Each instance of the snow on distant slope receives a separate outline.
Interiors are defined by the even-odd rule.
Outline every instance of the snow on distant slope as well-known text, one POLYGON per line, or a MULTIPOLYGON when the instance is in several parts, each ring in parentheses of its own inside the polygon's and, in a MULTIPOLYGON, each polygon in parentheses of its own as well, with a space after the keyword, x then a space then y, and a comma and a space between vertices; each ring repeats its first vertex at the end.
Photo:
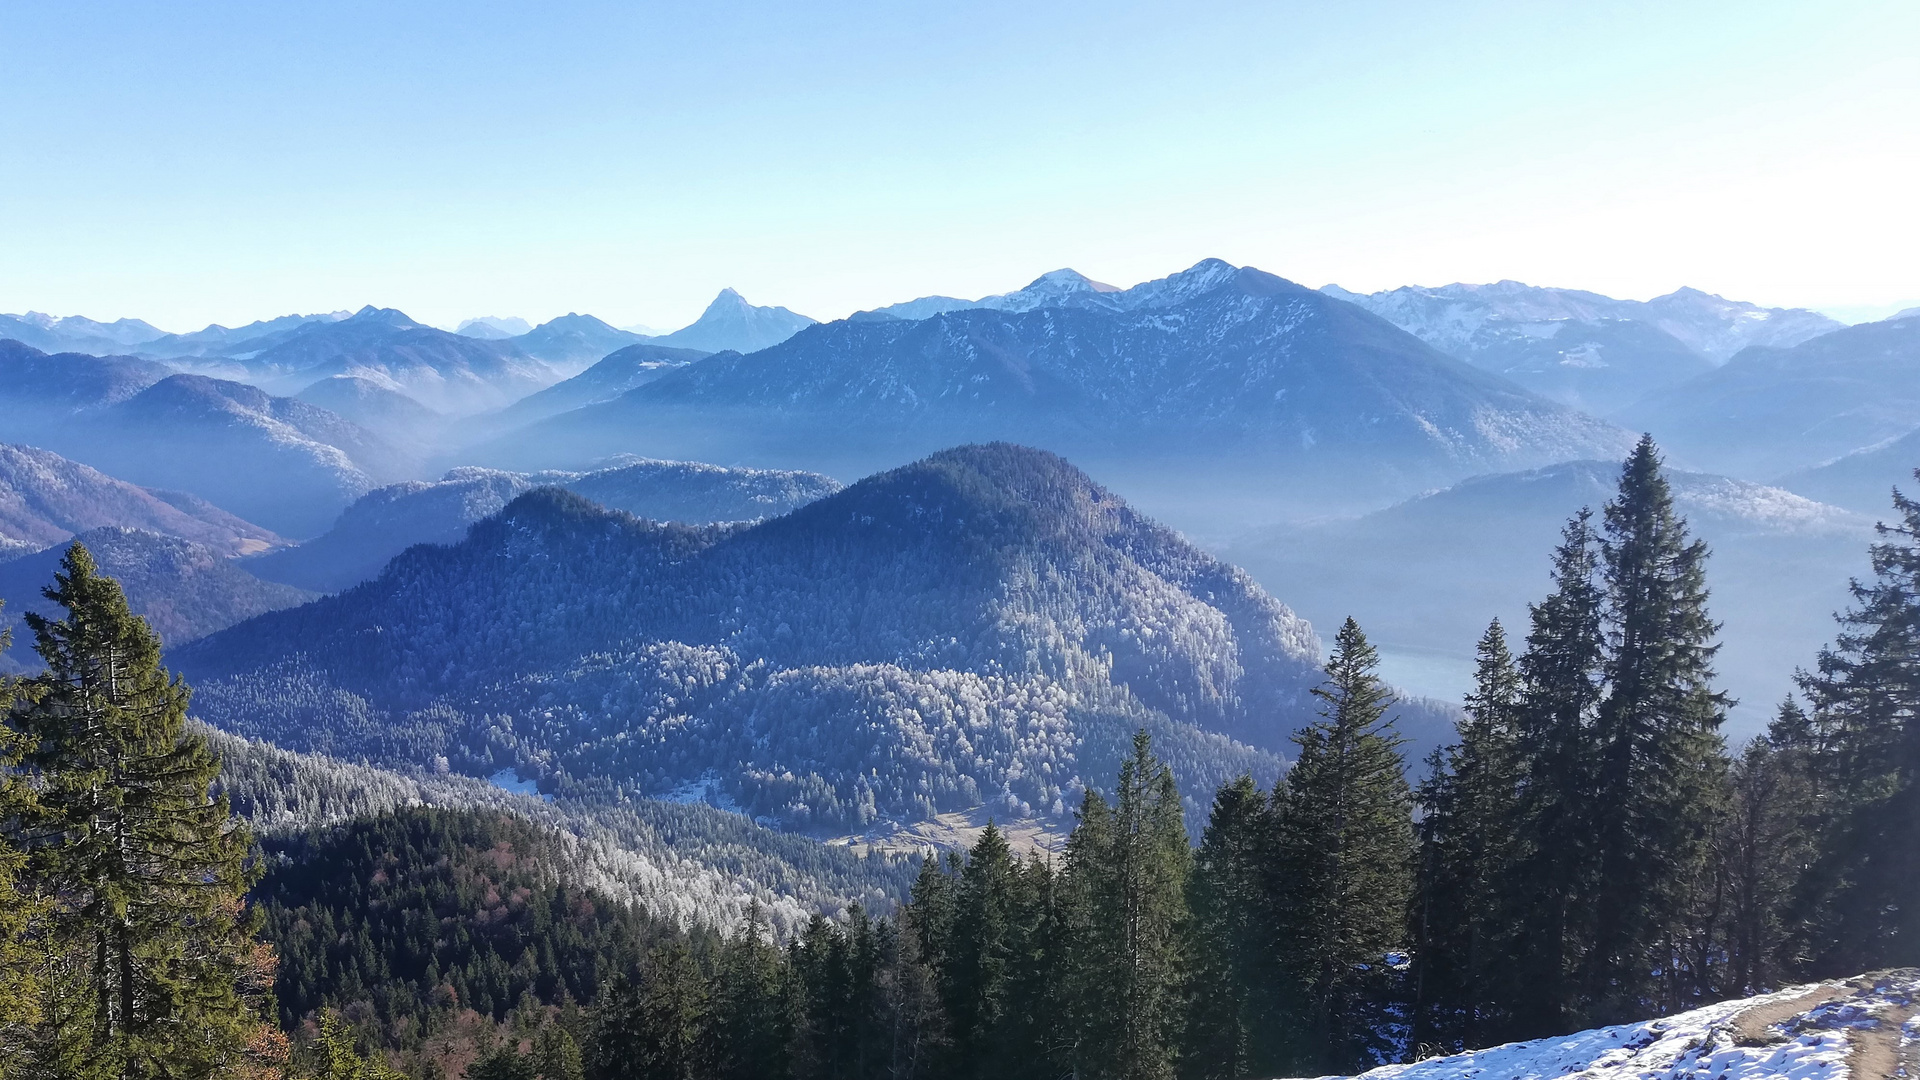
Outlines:
POLYGON ((1920 997, 1920 970, 1905 969, 1838 983, 1802 986, 1760 996, 1729 1001, 1658 1020, 1594 1029, 1566 1036, 1516 1043, 1408 1064, 1384 1066, 1359 1075, 1366 1080, 1540 1080, 1576 1076, 1590 1080, 1829 1080, 1913 1076, 1920 1061, 1915 1048, 1915 1000, 1920 997))

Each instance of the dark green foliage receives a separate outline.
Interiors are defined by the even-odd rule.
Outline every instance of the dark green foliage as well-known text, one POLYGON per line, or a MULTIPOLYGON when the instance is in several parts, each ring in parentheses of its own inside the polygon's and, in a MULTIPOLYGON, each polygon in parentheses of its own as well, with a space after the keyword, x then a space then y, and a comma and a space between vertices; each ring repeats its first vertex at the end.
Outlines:
POLYGON ((1125 1080, 1159 1080, 1172 1075, 1183 1013, 1180 993, 1186 972, 1186 891, 1192 856, 1172 772, 1154 756, 1147 734, 1136 734, 1133 756, 1122 766, 1113 804, 1089 787, 1084 799, 1080 823, 1067 843, 1066 886, 1069 896, 1069 1009, 1075 1042, 1071 1058, 1077 1072, 1125 1080))
POLYGON ((1709 879, 1690 921, 1694 928, 1689 968, 1708 973, 1707 988, 1717 995, 1739 996, 1781 986, 1805 972, 1791 952, 1793 892, 1818 857, 1819 796, 1808 716, 1793 700, 1785 701, 1765 736, 1752 740, 1730 766, 1730 807, 1716 829, 1709 879))
POLYGON ((1407 944, 1407 914, 1413 874, 1412 801, 1388 711, 1392 696, 1376 674, 1377 654, 1351 618, 1340 629, 1326 667, 1327 685, 1315 691, 1325 703, 1322 721, 1296 735, 1300 753, 1276 799, 1272 875, 1281 981, 1300 1046, 1289 1055, 1297 1065, 1334 1072, 1368 1064, 1384 1050, 1384 1006, 1393 988, 1387 954, 1407 944))
POLYGON ((1513 1021, 1506 1035, 1535 1036, 1573 1030, 1577 999, 1572 974, 1589 939, 1595 851, 1589 821, 1592 776, 1591 733, 1602 690, 1599 673, 1606 649, 1601 629, 1602 597, 1594 579, 1599 559, 1589 511, 1582 510, 1568 522, 1552 558, 1553 593, 1531 608, 1527 647, 1518 664, 1523 681, 1518 749, 1520 776, 1514 835, 1514 864, 1502 892, 1512 931, 1528 946, 1514 957, 1514 986, 1525 989, 1510 1002, 1513 1021))
MULTIPOLYGON (((1602 674, 1608 689, 1596 715, 1592 827, 1598 848, 1595 934, 1579 976, 1591 1020, 1616 1023, 1642 1014, 1657 972, 1672 969, 1672 945, 1687 901, 1686 891, 1705 861, 1713 822, 1725 803, 1724 744, 1718 732, 1726 701, 1712 686, 1713 636, 1719 627, 1706 614, 1705 544, 1689 540, 1685 522, 1677 517, 1652 439, 1643 438, 1624 466, 1618 496, 1606 505, 1601 545, 1608 653, 1602 674)), ((1669 1008, 1679 991, 1668 983, 1669 1008)))
POLYGON ((1412 918, 1413 1045, 1453 1048, 1482 1045, 1488 1033, 1501 1030, 1518 989, 1513 985, 1512 960, 1526 946, 1513 935, 1505 893, 1514 873, 1520 775, 1518 754, 1523 686, 1497 619, 1479 641, 1476 690, 1469 696, 1456 743, 1432 755, 1429 776, 1417 794, 1421 808, 1419 866, 1412 918))
POLYGON ((1871 548, 1872 580, 1854 585, 1855 606, 1840 617, 1841 629, 1832 647, 1821 652, 1817 670, 1801 681, 1813 708, 1807 733, 1813 778, 1825 807, 1818 820, 1821 854, 1802 879, 1795 908, 1797 949, 1811 970, 1824 976, 1863 966, 1920 964, 1920 903, 1914 900, 1914 883, 1920 880, 1920 659, 1920 503, 1896 491, 1893 503, 1900 520, 1879 526, 1882 541, 1871 548))
POLYGON ((592 1000, 615 974, 633 969, 654 941, 677 931, 594 892, 555 879, 556 859, 551 837, 527 822, 497 813, 413 809, 363 820, 271 846, 280 861, 254 892, 264 916, 264 932, 282 956, 276 991, 284 1020, 289 1025, 324 1007, 368 1007, 396 1045, 411 1045, 424 1035, 435 1009, 466 1007, 500 1021, 527 995, 544 1004, 592 1000))
POLYGON ((1188 1010, 1180 1073, 1193 1080, 1228 1080, 1275 1071, 1279 1063, 1279 1002, 1276 998, 1277 971, 1273 962, 1272 906, 1266 864, 1271 835, 1270 802, 1249 777, 1243 777, 1219 790, 1195 858, 1188 893, 1192 933, 1188 1010))
POLYGON ((43 1075, 82 1077, 209 1077, 247 1061, 258 1029, 266 966, 252 944, 240 899, 255 875, 246 858, 251 838, 230 816, 226 801, 208 795, 220 765, 200 735, 185 730, 188 688, 161 665, 158 637, 131 612, 116 582, 100 576, 83 544, 70 547, 47 597, 65 611, 63 617, 26 616, 47 671, 26 681, 9 722, 31 742, 20 764, 37 783, 37 805, 23 820, 32 889, 49 903, 38 945, 55 975, 42 988, 44 1008, 30 1052, 43 1075))
POLYGON ((1415 916, 1422 929, 1416 962, 1416 1041, 1456 1046, 1551 1034, 1686 1006, 1726 984, 1727 967, 1738 962, 1749 979, 1764 968, 1752 951, 1771 933, 1757 897, 1777 889, 1777 874, 1741 863, 1742 853, 1789 839, 1784 817, 1775 809, 1774 765, 1756 750, 1741 773, 1742 792, 1730 791, 1720 725, 1727 701, 1713 687, 1714 623, 1708 615, 1704 544, 1688 539, 1651 440, 1643 438, 1624 466, 1598 535, 1586 510, 1569 520, 1552 561, 1554 592, 1533 607, 1526 651, 1512 666, 1496 633, 1482 641, 1480 679, 1457 745, 1441 758, 1423 793, 1421 890, 1415 916), (1734 961, 1726 936, 1732 921, 1750 938, 1734 961), (1744 825, 1726 817, 1732 794, 1748 800, 1744 825))

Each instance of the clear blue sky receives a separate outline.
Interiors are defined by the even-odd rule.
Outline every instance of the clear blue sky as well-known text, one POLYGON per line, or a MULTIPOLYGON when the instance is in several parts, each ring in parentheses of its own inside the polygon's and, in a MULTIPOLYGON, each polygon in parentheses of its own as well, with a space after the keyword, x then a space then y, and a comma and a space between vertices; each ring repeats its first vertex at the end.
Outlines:
POLYGON ((1364 288, 1512 278, 1644 298, 1685 284, 1768 303, 1839 307, 1920 301, 1920 3, 1879 3, 1034 3, 496 3, 8 0, 0 15, 0 310, 143 317, 171 329, 378 302, 442 324, 480 313, 544 318, 571 310, 670 327, 689 320, 722 285, 823 318, 918 295, 1000 292, 1061 265, 1125 286, 1215 255, 1306 282, 1364 288))

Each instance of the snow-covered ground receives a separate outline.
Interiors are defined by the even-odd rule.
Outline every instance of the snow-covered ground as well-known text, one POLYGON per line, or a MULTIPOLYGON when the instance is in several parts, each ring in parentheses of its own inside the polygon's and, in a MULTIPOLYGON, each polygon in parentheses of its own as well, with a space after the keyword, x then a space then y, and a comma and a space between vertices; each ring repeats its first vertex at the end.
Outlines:
POLYGON ((1761 996, 1725 1002, 1658 1020, 1590 1030, 1563 1037, 1509 1044, 1480 1051, 1375 1069, 1360 1075, 1367 1080, 1626 1080, 1888 1080, 1920 1077, 1920 1024, 1915 1021, 1915 1003, 1920 1000, 1920 970, 1906 969, 1839 982, 1807 985, 1761 996))

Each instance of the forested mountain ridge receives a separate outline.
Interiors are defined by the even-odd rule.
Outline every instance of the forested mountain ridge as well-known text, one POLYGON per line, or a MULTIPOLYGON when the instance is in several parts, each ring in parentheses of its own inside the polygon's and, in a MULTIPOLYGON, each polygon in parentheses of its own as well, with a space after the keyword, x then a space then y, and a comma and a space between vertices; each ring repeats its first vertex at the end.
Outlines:
MULTIPOLYGON (((1528 471, 1485 475, 1352 519, 1322 521, 1256 531, 1235 539, 1221 552, 1317 621, 1352 613, 1382 648, 1426 656, 1453 654, 1463 682, 1469 644, 1491 616, 1516 626, 1548 574, 1547 551, 1561 521, 1581 507, 1603 505, 1618 470, 1612 462, 1571 461, 1528 471)), ((1773 704, 1792 687, 1793 672, 1825 639, 1827 616, 1847 601, 1847 581, 1865 568, 1862 552, 1872 537, 1872 518, 1800 497, 1781 489, 1709 474, 1674 470, 1668 474, 1676 503, 1712 549, 1707 571, 1721 632, 1716 664, 1724 683, 1739 701, 1732 727, 1748 735, 1767 722, 1773 704)))
POLYGON ((428 407, 449 414, 467 414, 499 407, 559 380, 563 373, 508 341, 488 341, 455 334, 418 323, 397 310, 368 306, 345 319, 308 321, 261 350, 232 361, 248 380, 278 392, 292 392, 325 377, 336 375, 366 375, 385 380, 428 407))
POLYGON ((1903 435, 1920 425, 1920 319, 1892 319, 1838 329, 1790 347, 1750 346, 1713 371, 1644 398, 1621 413, 1624 418, 1655 433, 1685 464, 1764 482, 1903 435))
POLYGON ((505 430, 584 406, 614 399, 628 391, 711 354, 701 350, 675 348, 646 342, 627 346, 608 353, 579 374, 518 400, 508 407, 479 419, 489 430, 505 430))
POLYGON ((775 463, 858 474, 960 442, 1005 439, 1046 448, 1116 472, 1152 469, 1189 488, 1259 479, 1259 491, 1300 486, 1351 498, 1353 488, 1412 490, 1488 468, 1621 452, 1630 441, 1623 432, 1452 358, 1357 307, 1260 271, 1209 260, 1179 274, 1081 304, 1010 311, 968 308, 917 320, 842 321, 809 328, 774 347, 743 356, 715 355, 639 387, 619 399, 549 419, 476 451, 493 463, 550 466, 621 450, 665 456, 775 463))
POLYGON ((217 725, 300 747, 421 762, 443 754, 470 773, 512 766, 560 791, 606 787, 651 794, 699 783, 787 826, 836 829, 988 805, 1015 817, 1063 815, 1087 777, 1109 773, 1138 727, 1153 729, 1189 792, 1204 792, 1242 771, 1276 774, 1291 732, 1315 712, 1306 693, 1321 681, 1312 629, 1233 568, 1191 547, 1052 455, 1009 445, 962 447, 878 476, 761 525, 695 528, 642 522, 549 489, 523 495, 452 548, 412 548, 377 580, 300 609, 264 616, 174 654, 196 685, 198 714, 217 725))
MULTIPOLYGON (((267 611, 291 607, 316 598, 312 592, 256 578, 245 570, 243 563, 198 542, 138 529, 104 526, 79 533, 73 540, 85 544, 103 572, 119 580, 133 612, 145 618, 166 645, 182 644, 267 611)), ((51 580, 68 546, 64 543, 0 563, 0 625, 13 628, 12 647, 0 655, 0 665, 36 670, 41 664, 29 648, 30 638, 18 625, 24 613, 51 614, 55 609, 40 593, 51 580)))
POLYGON ((839 483, 818 474, 775 470, 735 469, 689 462, 636 461, 587 472, 515 473, 471 467, 453 469, 437 482, 408 481, 369 492, 346 509, 328 532, 300 546, 271 553, 250 561, 247 568, 266 578, 320 591, 333 592, 375 577, 391 558, 416 543, 457 543, 470 525, 501 511, 511 500, 539 486, 563 487, 606 507, 652 520, 690 523, 753 520, 774 516, 841 489, 839 483))
POLYGON ((172 368, 153 361, 125 355, 96 356, 82 353, 47 353, 15 339, 0 340, 0 400, 12 408, 5 420, 8 432, 30 431, 62 421, 71 413, 118 403, 174 373, 172 368))
POLYGON ((665 923, 720 933, 738 926, 757 903, 767 923, 784 934, 796 931, 815 913, 839 914, 853 903, 884 909, 903 895, 912 874, 911 863, 883 856, 860 856, 847 849, 773 831, 738 815, 703 805, 637 799, 616 803, 544 798, 511 791, 477 778, 425 770, 405 773, 317 754, 297 752, 213 730, 205 731, 223 766, 216 789, 259 836, 285 852, 350 823, 424 807, 466 813, 500 814, 523 820, 548 837, 547 845, 566 854, 552 869, 553 876, 642 910, 665 923))
POLYGON ((77 533, 105 526, 143 529, 208 545, 227 554, 246 554, 285 544, 281 537, 184 493, 146 490, 44 449, 0 443, 0 535, 10 548, 26 551, 55 544, 77 533))
POLYGON ((272 395, 252 385, 191 374, 172 375, 107 408, 93 410, 47 433, 48 445, 111 474, 150 487, 186 490, 289 537, 309 536, 323 529, 340 509, 367 490, 406 472, 405 454, 374 434, 315 404, 272 395))

